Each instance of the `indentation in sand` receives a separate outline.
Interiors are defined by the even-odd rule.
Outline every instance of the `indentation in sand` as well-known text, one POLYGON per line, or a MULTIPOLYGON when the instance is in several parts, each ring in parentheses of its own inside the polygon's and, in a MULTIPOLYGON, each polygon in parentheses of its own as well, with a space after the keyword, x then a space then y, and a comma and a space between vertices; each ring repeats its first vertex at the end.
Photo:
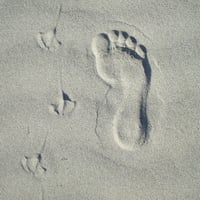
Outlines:
POLYGON ((39 177, 44 174, 47 170, 42 164, 42 154, 44 150, 46 143, 47 135, 44 141, 40 151, 37 153, 32 154, 34 155, 28 156, 24 156, 21 160, 21 165, 25 172, 29 173, 35 176, 35 177, 39 177))
POLYGON ((151 79, 151 68, 148 60, 146 48, 142 45, 137 44, 137 41, 134 37, 123 31, 113 30, 107 33, 102 33, 93 38, 92 45, 92 51, 95 56, 97 73, 104 82, 112 88, 121 89, 123 92, 123 99, 117 109, 113 117, 112 126, 112 131, 114 140, 123 150, 133 150, 137 144, 143 144, 147 142, 150 130, 150 124, 147 113, 147 100, 151 79))
POLYGON ((49 112, 52 114, 60 115, 64 115, 65 111, 69 114, 75 109, 76 105, 76 101, 71 100, 71 98, 63 91, 62 82, 62 73, 60 67, 59 68, 59 72, 58 89, 58 95, 56 99, 56 102, 49 105, 49 112))
POLYGON ((62 43, 58 40, 56 36, 57 30, 58 20, 59 22, 61 11, 61 5, 60 5, 58 14, 57 18, 56 23, 53 29, 51 29, 45 32, 40 32, 36 35, 36 39, 37 43, 41 49, 48 50, 52 52, 56 51, 60 46, 62 43))

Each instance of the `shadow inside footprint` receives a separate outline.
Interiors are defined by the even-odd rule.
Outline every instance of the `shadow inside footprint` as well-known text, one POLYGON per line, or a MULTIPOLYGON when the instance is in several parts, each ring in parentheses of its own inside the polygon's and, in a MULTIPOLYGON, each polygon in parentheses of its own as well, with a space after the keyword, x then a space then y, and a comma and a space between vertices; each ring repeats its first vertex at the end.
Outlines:
POLYGON ((66 101, 72 101, 68 95, 63 91, 62 92, 63 96, 63 100, 66 101))
POLYGON ((150 89, 151 79, 152 72, 150 64, 148 59, 147 52, 146 48, 143 45, 141 48, 144 52, 145 53, 145 57, 142 62, 142 66, 143 65, 146 78, 146 82, 147 84, 146 86, 147 88, 145 96, 145 99, 142 99, 142 101, 140 109, 140 115, 141 129, 144 135, 144 142, 148 140, 150 129, 150 125, 147 113, 147 101, 148 93, 150 89))
MULTIPOLYGON (((141 100, 140 111, 140 121, 141 127, 140 125, 141 131, 141 135, 140 142, 141 144, 146 142, 148 140, 149 136, 150 128, 150 124, 147 113, 147 102, 148 94, 150 89, 151 77, 152 72, 150 64, 148 59, 147 52, 147 48, 142 45, 140 45, 140 47, 144 54, 144 58, 137 54, 137 52, 126 47, 120 47, 121 50, 129 54, 135 58, 142 61, 142 66, 143 66, 146 79, 146 90, 144 91, 144 95, 141 100)), ((132 37, 133 41, 135 41, 136 43, 136 39, 132 37)))
MULTIPOLYGON (((143 66, 146 79, 146 89, 143 96, 142 97, 140 108, 140 114, 141 134, 140 143, 142 144, 146 142, 148 140, 149 136, 150 128, 150 124, 147 113, 147 102, 148 94, 150 89, 151 79, 152 72, 150 64, 148 58, 147 54, 147 50, 145 46, 141 45, 139 45, 144 54, 144 58, 142 58, 142 66, 143 66)), ((134 57, 136 56, 138 58, 137 52, 136 54, 135 52, 134 57)), ((141 59, 140 57, 139 59, 141 59)))

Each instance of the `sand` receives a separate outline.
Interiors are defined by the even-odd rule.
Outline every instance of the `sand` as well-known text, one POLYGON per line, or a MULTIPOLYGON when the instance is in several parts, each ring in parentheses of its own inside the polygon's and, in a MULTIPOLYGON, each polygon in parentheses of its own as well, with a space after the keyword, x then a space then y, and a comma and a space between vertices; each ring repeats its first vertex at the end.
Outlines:
POLYGON ((0 0, 0 70, 1 74, 0 87, 0 200, 7 200, 11 199, 20 200, 53 200, 80 199, 119 200, 123 199, 146 200, 169 200, 173 199, 184 200, 200 200, 200 135, 199 110, 200 64, 199 60, 200 46, 199 40, 200 30, 199 16, 200 4, 198 0, 138 1, 122 0, 124 1, 104 0, 100 1, 60 0, 53 1, 31 0, 0 0))

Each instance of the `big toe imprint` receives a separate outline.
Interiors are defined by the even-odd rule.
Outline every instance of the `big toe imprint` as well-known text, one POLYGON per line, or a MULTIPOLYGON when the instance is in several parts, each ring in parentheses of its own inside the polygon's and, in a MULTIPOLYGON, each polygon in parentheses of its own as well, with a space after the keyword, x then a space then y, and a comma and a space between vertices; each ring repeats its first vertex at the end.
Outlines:
POLYGON ((108 85, 112 88, 116 88, 123 91, 123 99, 118 106, 113 117, 112 126, 112 132, 115 143, 125 150, 133 150, 137 144, 144 144, 149 137, 149 122, 147 112, 147 100, 150 87, 151 77, 151 68, 148 60, 146 48, 142 45, 137 44, 137 40, 132 36, 127 33, 122 31, 113 30, 108 33, 102 33, 93 38, 92 45, 92 50, 96 60, 96 67, 99 77, 108 85))

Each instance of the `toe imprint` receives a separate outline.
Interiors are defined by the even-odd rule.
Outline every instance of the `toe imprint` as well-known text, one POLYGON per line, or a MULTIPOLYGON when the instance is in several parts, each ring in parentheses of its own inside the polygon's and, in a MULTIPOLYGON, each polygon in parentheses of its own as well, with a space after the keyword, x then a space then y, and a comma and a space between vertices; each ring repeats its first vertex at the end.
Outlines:
POLYGON ((135 50, 137 42, 135 38, 134 40, 134 38, 129 36, 126 40, 126 43, 125 41, 127 48, 128 48, 132 50, 135 50))
POLYGON ((118 42, 118 46, 123 47, 125 47, 125 42, 127 38, 127 34, 125 32, 119 31, 118 42))
POLYGON ((136 40, 133 36, 129 36, 126 32, 113 30, 107 33, 102 33, 93 38, 92 45, 92 50, 96 60, 96 65, 97 73, 104 82, 112 88, 117 88, 123 90, 123 100, 117 107, 112 123, 112 132, 115 143, 125 150, 133 150, 137 144, 144 144, 147 140, 149 136, 149 122, 147 112, 147 100, 151 79, 151 68, 148 61, 146 48, 142 45, 138 45, 136 40))
POLYGON ((114 50, 116 47, 118 41, 119 33, 118 31, 114 30, 113 30, 109 32, 108 35, 109 39, 111 42, 111 50, 114 50))

